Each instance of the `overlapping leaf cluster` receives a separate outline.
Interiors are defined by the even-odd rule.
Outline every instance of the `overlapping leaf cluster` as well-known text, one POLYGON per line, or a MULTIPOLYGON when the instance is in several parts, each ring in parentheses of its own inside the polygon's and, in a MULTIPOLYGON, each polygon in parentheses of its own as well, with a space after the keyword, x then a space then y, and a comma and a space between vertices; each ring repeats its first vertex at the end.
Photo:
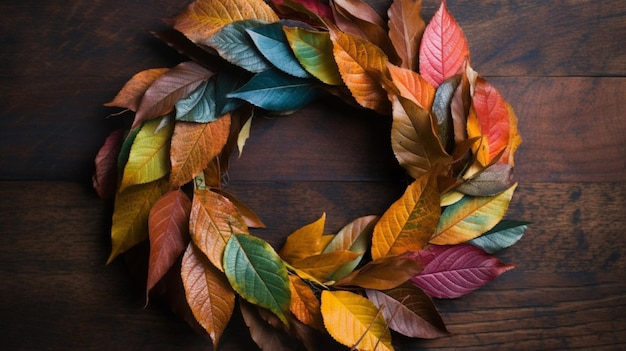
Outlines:
POLYGON ((420 0, 394 0, 384 20, 362 0, 332 0, 328 4, 314 0, 275 0, 270 5, 260 0, 197 0, 172 21, 174 30, 154 34, 191 59, 174 67, 144 70, 131 78, 109 105, 134 111, 134 120, 128 132, 116 131, 109 136, 97 156, 94 186, 102 197, 115 199, 112 227, 112 251, 108 262, 137 244, 149 239, 150 250, 146 297, 169 270, 179 267, 188 304, 195 319, 217 345, 238 304, 253 338, 261 348, 274 349, 293 348, 296 341, 306 349, 315 349, 314 330, 330 334, 337 342, 358 350, 391 350, 393 333, 419 338, 434 338, 448 334, 431 298, 456 298, 479 288, 513 266, 501 263, 492 253, 515 243, 523 234, 528 223, 503 219, 517 184, 512 179, 515 151, 521 142, 514 111, 496 89, 471 68, 467 39, 443 3, 427 25, 422 19, 420 0), (392 119, 391 144, 396 158, 413 180, 404 193, 383 215, 357 218, 335 234, 324 233, 325 216, 289 235, 278 253, 264 240, 250 234, 250 227, 264 227, 255 213, 222 188, 221 179, 234 148, 243 148, 255 110, 265 110, 289 113, 302 107, 323 94, 333 94, 392 119))

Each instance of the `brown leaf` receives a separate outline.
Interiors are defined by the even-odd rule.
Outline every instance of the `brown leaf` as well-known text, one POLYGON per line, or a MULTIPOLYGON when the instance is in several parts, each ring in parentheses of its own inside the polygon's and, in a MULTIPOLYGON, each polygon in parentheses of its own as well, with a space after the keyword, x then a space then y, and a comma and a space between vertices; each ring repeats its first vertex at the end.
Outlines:
POLYGON ((220 338, 227 325, 230 320, 235 304, 235 294, 224 275, 212 265, 194 245, 190 243, 184 255, 181 268, 181 275, 186 296, 187 301, 195 318, 198 322, 206 331, 211 338, 213 342, 214 349, 216 349, 220 338))
POLYGON ((422 266, 407 255, 399 255, 397 256, 389 256, 374 260, 337 282, 334 286, 343 288, 358 287, 377 290, 385 290, 394 288, 405 282, 412 277, 421 271, 422 266))
POLYGON ((509 188, 514 184, 513 177, 513 169, 508 163, 497 163, 490 166, 476 176, 456 187, 455 190, 468 195, 475 196, 490 196, 495 195, 509 188))
POLYGON ((185 97, 195 90, 198 86, 210 78, 214 73, 194 62, 190 61, 181 63, 158 77, 150 87, 146 91, 137 110, 133 124, 133 128, 137 127, 143 122, 150 119, 167 114, 173 109, 176 102, 185 97))
POLYGON ((116 190, 118 177, 117 170, 117 159, 122 146, 123 133, 121 129, 118 129, 109 134, 104 143, 99 150, 95 158, 95 171, 92 178, 93 187, 102 199, 110 199, 114 197, 116 190))
POLYGON ((161 197, 153 206, 150 212, 148 220, 150 247, 150 251, 146 292, 146 303, 148 300, 148 295, 150 291, 154 286, 175 263, 185 248, 189 240, 189 217, 191 209, 191 202, 186 194, 180 190, 172 190, 161 197))
POLYGON ((418 59, 419 47, 425 28, 425 23, 421 15, 422 0, 394 0, 388 10, 389 24, 389 36, 394 47, 401 60, 401 67, 414 71, 418 70, 418 59))
POLYGON ((170 158, 171 163, 170 186, 174 188, 179 187, 189 182, 200 172, 208 166, 210 161, 221 152, 228 138, 230 130, 230 115, 227 114, 214 121, 206 123, 199 123, 178 121, 175 125, 171 143, 170 158))
POLYGON ((250 331, 250 335, 259 348, 263 350, 280 351, 292 351, 297 349, 297 341, 291 338, 281 329, 277 329, 269 322, 263 319, 259 311, 260 308, 247 302, 242 299, 239 299, 241 312, 245 323, 248 327, 250 331))
POLYGON ((132 111, 136 111, 140 104, 142 98, 147 89, 162 75, 170 69, 167 68, 155 68, 142 71, 136 74, 127 82, 125 84, 112 101, 104 104, 104 106, 113 107, 119 107, 126 108, 132 111))

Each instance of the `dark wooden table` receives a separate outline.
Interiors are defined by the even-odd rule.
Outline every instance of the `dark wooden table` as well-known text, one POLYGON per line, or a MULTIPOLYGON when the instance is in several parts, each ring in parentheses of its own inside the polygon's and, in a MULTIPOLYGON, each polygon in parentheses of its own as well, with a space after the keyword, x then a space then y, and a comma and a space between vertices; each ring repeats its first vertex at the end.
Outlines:
MULTIPOLYGON (((469 40, 474 68, 495 85, 516 110, 524 142, 516 157, 516 176, 520 183, 507 217, 535 222, 519 243, 499 255, 501 260, 518 266, 487 286, 461 299, 436 302, 453 336, 414 344, 413 349, 621 350, 626 345, 626 1, 545 1, 451 0, 447 3, 469 40)), ((147 32, 164 27, 160 19, 178 13, 188 1, 73 0, 62 2, 24 0, 0 3, 0 343, 1 349, 126 349, 133 350, 208 349, 210 345, 158 303, 144 309, 141 291, 133 282, 123 259, 105 267, 109 249, 110 204, 99 200, 90 185, 94 154, 115 122, 104 120, 110 110, 102 107, 132 74, 147 68, 171 66, 183 59, 147 32)), ((389 124, 379 118, 332 102, 312 105, 292 116, 257 119, 242 157, 233 161, 228 188, 258 212, 269 228, 258 233, 277 246, 289 232, 327 212, 327 229, 334 232, 356 216, 382 212, 399 194, 399 179, 388 145, 389 124)), ((234 327, 224 337, 223 350, 252 349, 244 331, 234 327)), ((438 5, 436 1, 424 0, 424 16, 429 19, 438 5)), ((387 7, 387 0, 371 1, 378 10, 387 7)))

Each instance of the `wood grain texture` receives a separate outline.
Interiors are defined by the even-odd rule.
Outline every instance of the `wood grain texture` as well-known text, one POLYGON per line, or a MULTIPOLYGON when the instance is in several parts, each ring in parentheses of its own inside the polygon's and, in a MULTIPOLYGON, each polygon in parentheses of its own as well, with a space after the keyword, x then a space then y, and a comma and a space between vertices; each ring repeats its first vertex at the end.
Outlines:
MULTIPOLYGON (((473 67, 490 81, 515 108, 524 142, 516 155, 516 176, 520 184, 506 216, 534 222, 519 243, 498 255, 503 261, 517 266, 477 292, 459 299, 436 302, 453 336, 439 340, 402 341, 400 350, 620 350, 626 348, 626 244, 622 238, 626 224, 626 117, 626 2, 571 0, 546 1, 448 0, 449 10, 461 25, 470 44, 473 67)), ((89 185, 94 156, 109 130, 121 124, 122 118, 105 116, 117 110, 102 107, 133 74, 146 68, 169 67, 184 59, 148 33, 166 27, 161 19, 180 12, 190 0, 129 1, 109 0, 52 2, 26 0, 0 3, 0 245, 0 343, 5 350, 72 349, 190 350, 211 348, 211 342, 198 335, 160 303, 143 308, 143 286, 131 278, 138 273, 121 259, 105 267, 109 253, 110 203, 101 202, 89 185)), ((402 192, 406 179, 395 163, 388 144, 390 122, 371 112, 349 108, 331 97, 290 116, 256 116, 243 156, 233 158, 227 189, 255 210, 269 228, 254 231, 278 248, 289 232, 327 213, 327 232, 334 232, 359 215, 380 214, 402 192)), ((239 316, 223 338, 222 350, 255 350, 239 316)), ((428 19, 440 5, 438 0, 423 0, 424 16, 428 19)), ((370 0, 383 15, 390 0, 370 0)))

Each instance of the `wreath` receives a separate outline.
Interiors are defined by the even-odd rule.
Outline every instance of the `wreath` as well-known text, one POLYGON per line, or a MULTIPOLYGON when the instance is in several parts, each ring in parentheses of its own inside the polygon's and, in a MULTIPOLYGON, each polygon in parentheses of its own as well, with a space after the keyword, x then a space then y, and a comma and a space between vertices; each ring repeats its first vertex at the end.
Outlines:
POLYGON ((529 223, 503 219, 517 184, 513 180, 514 153, 521 142, 514 111, 493 86, 470 67, 468 41, 443 2, 428 24, 422 19, 420 0, 393 0, 386 20, 361 0, 271 0, 196 0, 170 22, 172 29, 153 34, 190 59, 171 68, 148 69, 135 74, 108 105, 133 112, 132 126, 110 133, 96 157, 93 184, 100 197, 114 199, 111 231, 112 251, 107 263, 142 242, 149 242, 146 300, 156 285, 172 270, 182 282, 186 303, 196 325, 211 338, 215 348, 236 310, 240 311, 254 341, 263 349, 294 348, 316 349, 317 335, 330 335, 336 342, 356 350, 393 350, 392 337, 437 338, 449 333, 432 299, 460 297, 482 286, 514 266, 502 263, 492 254, 519 241, 529 223), (324 234, 325 215, 289 235, 278 252, 250 229, 264 226, 252 210, 227 191, 223 181, 231 154, 245 145, 255 113, 288 114, 329 93, 358 108, 370 109, 392 120, 390 141, 395 157, 411 179, 402 196, 379 216, 369 215, 355 219, 334 235, 324 234))

